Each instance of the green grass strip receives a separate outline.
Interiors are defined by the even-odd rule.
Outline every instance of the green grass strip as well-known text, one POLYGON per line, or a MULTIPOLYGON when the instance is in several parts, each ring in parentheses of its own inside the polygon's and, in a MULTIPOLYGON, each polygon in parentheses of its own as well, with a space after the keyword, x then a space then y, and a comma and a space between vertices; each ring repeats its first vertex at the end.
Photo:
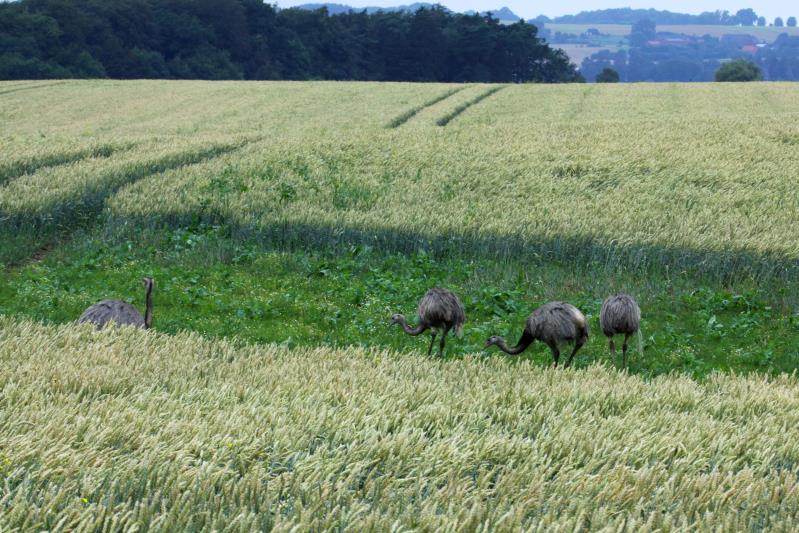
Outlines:
POLYGON ((494 86, 472 99, 457 107, 450 113, 441 118, 436 122, 438 126, 445 126, 458 116, 469 108, 475 105, 504 88, 506 86, 494 86))
POLYGON ((388 123, 387 128, 396 128, 407 122, 421 111, 438 103, 465 89, 467 87, 464 86, 451 89, 420 105, 413 108, 396 117, 388 123))

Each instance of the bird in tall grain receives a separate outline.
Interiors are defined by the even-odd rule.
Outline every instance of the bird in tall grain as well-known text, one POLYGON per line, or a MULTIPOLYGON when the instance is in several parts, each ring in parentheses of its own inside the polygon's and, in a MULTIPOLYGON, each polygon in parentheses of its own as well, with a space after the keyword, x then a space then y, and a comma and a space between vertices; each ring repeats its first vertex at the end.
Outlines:
POLYGON ((104 300, 93 305, 86 309, 79 319, 78 323, 88 323, 95 324, 99 330, 110 322, 118 326, 129 325, 145 329, 150 329, 152 325, 153 313, 152 293, 155 281, 149 277, 144 277, 143 282, 145 289, 146 310, 143 317, 132 304, 119 300, 104 300))
POLYGON ((522 335, 516 346, 510 348, 503 337, 497 336, 490 337, 486 342, 485 347, 495 345, 508 354, 514 355, 522 353, 533 341, 538 340, 545 343, 550 349, 554 360, 554 366, 558 366, 560 355, 560 346, 565 343, 574 343, 574 348, 564 367, 568 367, 579 349, 585 344, 589 335, 589 330, 587 322, 584 316, 577 308, 570 304, 561 302, 550 302, 536 309, 528 318, 522 335))
POLYGON ((639 353, 641 349, 640 327, 641 311, 636 301, 629 295, 621 293, 608 297, 603 303, 600 314, 600 325, 603 332, 609 339, 609 348, 615 360, 615 352, 614 336, 618 334, 625 334, 622 348, 623 358, 623 366, 626 366, 626 355, 628 347, 628 340, 631 335, 638 334, 639 353))
POLYGON ((431 288, 420 300, 417 311, 419 319, 418 325, 414 328, 409 326, 404 315, 400 314, 392 315, 391 324, 399 324, 406 333, 412 336, 416 336, 427 330, 431 330, 431 340, 428 351, 428 355, 432 354, 432 350, 437 334, 441 334, 439 349, 439 355, 443 355, 447 335, 453 328, 458 336, 462 336, 463 328, 465 321, 465 311, 463 305, 457 296, 449 290, 442 288, 431 288))

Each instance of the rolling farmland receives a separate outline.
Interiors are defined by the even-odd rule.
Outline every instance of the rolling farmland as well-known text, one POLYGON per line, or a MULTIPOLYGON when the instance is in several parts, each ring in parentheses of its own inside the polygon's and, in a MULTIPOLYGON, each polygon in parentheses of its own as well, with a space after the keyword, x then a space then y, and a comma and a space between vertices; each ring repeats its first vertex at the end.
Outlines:
POLYGON ((797 523, 796 370, 799 366, 799 194, 795 185, 799 156, 799 86, 793 84, 521 85, 295 82, 54 81, 0 83, 0 483, 0 529, 332 529, 653 529, 792 530, 797 523), (539 342, 516 359, 482 349, 490 334, 517 338, 529 311, 550 300, 570 301, 586 314, 592 334, 570 371, 552 371, 548 348, 539 342), (392 313, 412 314, 420 296, 431 286, 448 286, 467 307, 464 338, 450 339, 443 359, 422 357, 426 343, 388 326, 392 313), (627 374, 611 358, 597 322, 602 299, 617 290, 634 293, 642 308, 643 354, 633 354, 627 374), (92 302, 117 297, 143 308, 142 276, 155 278, 155 331, 97 331, 71 324, 92 302))
MULTIPOLYGON (((590 29, 597 29, 603 37, 592 37, 595 46, 587 46, 582 44, 552 43, 553 47, 563 49, 573 63, 580 65, 583 60, 602 50, 607 50, 614 52, 627 45, 625 39, 630 35, 631 25, 623 24, 565 24, 547 23, 545 27, 553 32, 579 35, 590 29)), ((773 43, 782 34, 787 34, 793 36, 799 36, 799 27, 776 27, 709 25, 659 25, 657 27, 658 32, 680 34, 698 37, 708 35, 715 38, 720 38, 725 35, 751 35, 766 43, 773 43)))
MULTIPOLYGON (((421 111, 399 127, 385 127, 405 110, 449 90, 441 86, 390 85, 388 90, 365 84, 312 84, 283 96, 281 85, 243 84, 232 92, 219 88, 202 96, 187 83, 187 106, 165 97, 163 110, 143 104, 143 118, 134 109, 120 121, 109 112, 125 102, 97 103, 105 117, 74 106, 67 95, 74 84, 52 87, 55 110, 31 122, 35 92, 4 104, 8 135, 2 161, 4 187, 0 192, 0 214, 20 227, 68 225, 74 216, 68 213, 96 198, 116 225, 132 219, 147 226, 202 215, 266 237, 275 226, 316 226, 309 238, 330 228, 382 236, 401 249, 445 235, 476 248, 497 247, 512 255, 507 242, 538 248, 540 241, 593 242, 597 247, 679 249, 708 253, 732 251, 791 259, 799 255, 799 230, 794 223, 796 193, 789 177, 797 162, 796 87, 788 84, 723 88, 713 85, 609 88, 573 86, 468 87, 421 111), (74 143, 76 137, 103 137, 103 142, 59 149, 62 137, 74 143), (443 127, 437 123, 486 96, 484 100, 443 127), (65 111, 87 117, 82 124, 71 116, 57 117, 65 111), (60 94, 66 109, 56 108, 60 94), (143 201, 154 194, 159 202, 143 201)), ((121 91, 107 91, 106 98, 117 98, 121 91)), ((135 91, 160 93, 143 85, 135 91)), ((96 105, 87 90, 86 106, 96 105)))
MULTIPOLYGON (((773 42, 782 32, 794 36, 799 35, 799 28, 795 27, 743 26, 709 25, 694 25, 690 24, 680 25, 657 24, 657 31, 690 35, 701 37, 707 35, 718 38, 726 34, 741 34, 752 35, 766 42, 773 42)), ((600 33, 620 37, 629 36, 631 25, 623 24, 565 24, 547 23, 546 28, 556 32, 580 34, 591 28, 597 29, 600 33)))

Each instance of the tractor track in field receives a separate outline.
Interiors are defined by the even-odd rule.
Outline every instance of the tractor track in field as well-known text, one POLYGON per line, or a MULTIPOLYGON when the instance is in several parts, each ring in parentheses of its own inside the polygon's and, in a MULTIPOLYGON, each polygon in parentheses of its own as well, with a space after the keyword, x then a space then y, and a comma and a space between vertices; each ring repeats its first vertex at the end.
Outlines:
POLYGON ((30 86, 20 87, 13 87, 9 89, 4 91, 0 91, 0 95, 3 95, 20 91, 31 90, 41 88, 50 87, 58 85, 66 84, 68 81, 59 81, 57 82, 30 86))
POLYGON ((398 116, 388 123, 387 128, 394 129, 406 123, 422 111, 435 105, 468 88, 470 86, 463 86, 453 88, 418 106, 412 108, 398 116))
POLYGON ((456 118, 470 108, 478 104, 489 97, 497 93, 507 86, 503 85, 489 88, 470 100, 458 106, 454 110, 440 118, 436 122, 437 125, 441 127, 445 127, 456 118))

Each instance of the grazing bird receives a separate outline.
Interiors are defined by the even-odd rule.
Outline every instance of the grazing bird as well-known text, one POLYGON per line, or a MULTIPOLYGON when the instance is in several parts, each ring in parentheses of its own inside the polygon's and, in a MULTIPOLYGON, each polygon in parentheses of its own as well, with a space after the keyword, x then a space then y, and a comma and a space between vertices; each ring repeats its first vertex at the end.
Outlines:
POLYGON ((639 352, 641 351, 640 326, 641 311, 635 300, 629 295, 621 293, 607 297, 602 306, 600 316, 600 323, 603 333, 608 337, 611 354, 615 358, 614 334, 624 334, 624 340, 622 348, 623 356, 623 366, 626 366, 626 355, 628 347, 628 340, 630 336, 637 333, 638 337, 639 352))
POLYGON ((132 304, 119 300, 104 300, 89 307, 79 318, 78 323, 91 323, 96 325, 99 330, 111 321, 118 326, 130 325, 145 329, 151 328, 153 315, 152 292, 154 285, 154 280, 146 276, 143 280, 146 293, 146 309, 144 318, 132 304))
POLYGON ((499 336, 492 336, 486 342, 485 347, 495 345, 508 354, 515 355, 521 353, 535 340, 543 341, 550 348, 554 361, 554 366, 558 365, 560 354, 559 344, 574 342, 574 348, 564 367, 569 367, 577 351, 584 345, 588 338, 589 330, 587 322, 583 314, 575 307, 567 303, 557 302, 550 302, 538 308, 528 317, 523 334, 515 347, 508 347, 505 339, 499 336))
POLYGON ((457 335, 462 336, 465 319, 465 311, 463 305, 457 296, 449 290, 441 288, 430 288, 420 301, 417 309, 419 323, 414 329, 409 326, 404 315, 400 314, 392 315, 391 324, 400 324, 404 331, 411 336, 417 336, 430 328, 432 337, 428 351, 428 355, 432 354, 432 350, 437 334, 441 333, 439 349, 439 355, 443 355, 447 335, 453 327, 457 335))

